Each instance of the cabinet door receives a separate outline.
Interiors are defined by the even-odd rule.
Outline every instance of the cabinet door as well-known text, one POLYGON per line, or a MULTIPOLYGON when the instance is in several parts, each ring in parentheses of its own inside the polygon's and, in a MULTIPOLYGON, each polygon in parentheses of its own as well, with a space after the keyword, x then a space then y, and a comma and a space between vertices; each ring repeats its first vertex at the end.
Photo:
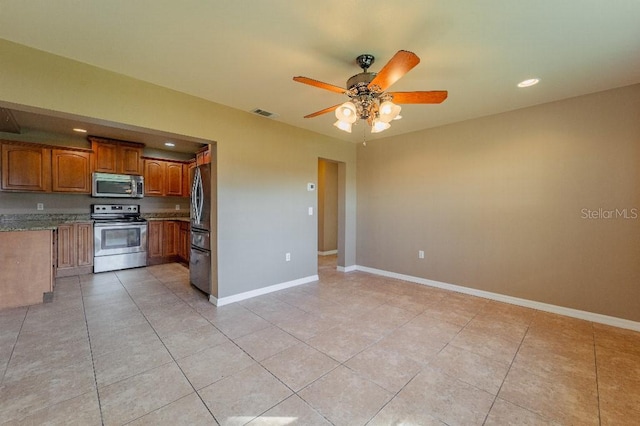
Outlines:
POLYGON ((148 258, 152 259, 157 258, 162 258, 163 254, 163 246, 162 242, 163 236, 163 221, 148 221, 148 232, 147 236, 148 242, 148 258))
POLYGON ((118 147, 118 173, 141 175, 143 174, 142 165, 142 148, 121 144, 118 147))
POLYGON ((184 222, 180 222, 180 227, 179 250, 178 255, 182 260, 187 261, 189 260, 190 250, 190 235, 189 224, 184 222))
POLYGON ((152 160, 146 159, 144 162, 145 195, 155 196, 162 196, 164 193, 164 178, 165 162, 160 160, 152 160))
POLYGON ((76 252, 77 266, 89 266, 93 265, 94 250, 94 246, 93 244, 94 240, 93 225, 90 223, 80 223, 75 225, 76 229, 76 252))
POLYGON ((57 265, 58 269, 67 268, 72 268, 76 266, 75 243, 75 237, 74 226, 71 224, 58 225, 57 232, 57 265))
POLYGON ((189 197, 191 193, 191 182, 192 184, 193 171, 195 167, 195 161, 182 165, 183 169, 182 174, 183 174, 182 181, 183 179, 182 196, 185 197, 189 197))
POLYGON ((95 172, 117 173, 117 153, 118 147, 117 143, 99 142, 94 141, 92 144, 92 150, 94 151, 95 159, 95 172))
POLYGON ((165 190, 164 195, 169 196, 182 196, 183 178, 183 172, 182 174, 183 167, 182 163, 165 162, 165 181, 164 188, 165 190))
POLYGON ((46 148, 7 144, 2 144, 2 189, 5 190, 51 192, 51 150, 46 148))
POLYGON ((87 194, 91 193, 91 182, 90 175, 91 157, 89 152, 52 149, 52 190, 55 192, 60 192, 83 193, 87 194))
POLYGON ((178 255, 179 241, 179 234, 180 230, 179 226, 179 222, 175 221, 164 221, 163 234, 164 251, 163 254, 165 257, 178 255))

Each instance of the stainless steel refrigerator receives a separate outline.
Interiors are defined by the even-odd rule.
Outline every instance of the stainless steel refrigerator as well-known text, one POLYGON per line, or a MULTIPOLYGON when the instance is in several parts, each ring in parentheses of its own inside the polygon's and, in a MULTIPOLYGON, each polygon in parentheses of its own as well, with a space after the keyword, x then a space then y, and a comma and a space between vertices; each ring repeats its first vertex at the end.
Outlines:
POLYGON ((191 203, 191 240, 190 263, 189 267, 191 284, 208 294, 212 294, 211 273, 211 183, 211 164, 205 164, 195 168, 192 184, 191 203))

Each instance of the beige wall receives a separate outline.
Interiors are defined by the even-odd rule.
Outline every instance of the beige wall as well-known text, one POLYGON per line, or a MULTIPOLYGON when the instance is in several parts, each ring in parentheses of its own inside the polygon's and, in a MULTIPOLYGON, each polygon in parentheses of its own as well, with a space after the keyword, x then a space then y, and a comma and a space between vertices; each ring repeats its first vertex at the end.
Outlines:
POLYGON ((322 159, 318 159, 318 183, 317 187, 318 195, 318 252, 329 252, 337 250, 338 222, 338 164, 334 162, 322 159))
POLYGON ((357 264, 364 266, 640 322, 640 218, 584 219, 585 209, 596 211, 627 210, 627 216, 640 215, 640 85, 627 87, 372 142, 358 149, 358 227, 357 264), (417 250, 425 250, 425 259, 418 259, 417 250))
POLYGON ((10 106, 41 108, 144 128, 158 130, 216 142, 217 156, 218 248, 218 297, 225 297, 315 275, 317 271, 317 216, 308 216, 308 206, 317 209, 317 194, 306 190, 306 182, 315 182, 317 175, 317 158, 322 157, 344 162, 346 166, 345 266, 355 265, 355 148, 353 144, 299 129, 271 120, 80 63, 0 40, 0 57, 4 58, 0 78, 0 102, 10 106), (291 262, 285 262, 285 252, 291 253, 291 262))

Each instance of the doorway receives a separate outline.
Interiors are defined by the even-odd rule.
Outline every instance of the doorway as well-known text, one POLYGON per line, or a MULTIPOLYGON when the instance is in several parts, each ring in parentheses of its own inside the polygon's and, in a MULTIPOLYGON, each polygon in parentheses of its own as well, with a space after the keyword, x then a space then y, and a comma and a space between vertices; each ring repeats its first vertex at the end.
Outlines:
POLYGON ((318 183, 317 187, 318 205, 318 269, 327 268, 336 269, 340 264, 340 257, 344 266, 344 202, 345 186, 344 171, 345 163, 322 158, 318 158, 318 183))

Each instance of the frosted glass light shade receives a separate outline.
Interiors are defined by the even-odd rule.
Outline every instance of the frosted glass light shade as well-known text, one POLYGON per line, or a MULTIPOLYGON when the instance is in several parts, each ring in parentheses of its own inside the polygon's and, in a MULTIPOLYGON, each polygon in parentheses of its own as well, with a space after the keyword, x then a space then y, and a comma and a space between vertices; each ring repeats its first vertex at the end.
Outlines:
POLYGON ((352 131, 352 124, 350 123, 339 120, 334 123, 334 125, 335 127, 346 132, 351 133, 352 131))
POLYGON ((390 128, 390 124, 385 122, 378 119, 376 119, 372 121, 371 133, 378 133, 390 128))
POLYGON ((335 110, 335 115, 337 119, 343 122, 349 123, 351 124, 355 122, 357 118, 356 110, 356 106, 351 102, 346 102, 341 105, 335 110))
POLYGON ((390 122, 398 116, 401 110, 400 106, 395 104, 390 101, 385 101, 380 104, 379 111, 379 120, 380 120, 386 123, 390 122))

